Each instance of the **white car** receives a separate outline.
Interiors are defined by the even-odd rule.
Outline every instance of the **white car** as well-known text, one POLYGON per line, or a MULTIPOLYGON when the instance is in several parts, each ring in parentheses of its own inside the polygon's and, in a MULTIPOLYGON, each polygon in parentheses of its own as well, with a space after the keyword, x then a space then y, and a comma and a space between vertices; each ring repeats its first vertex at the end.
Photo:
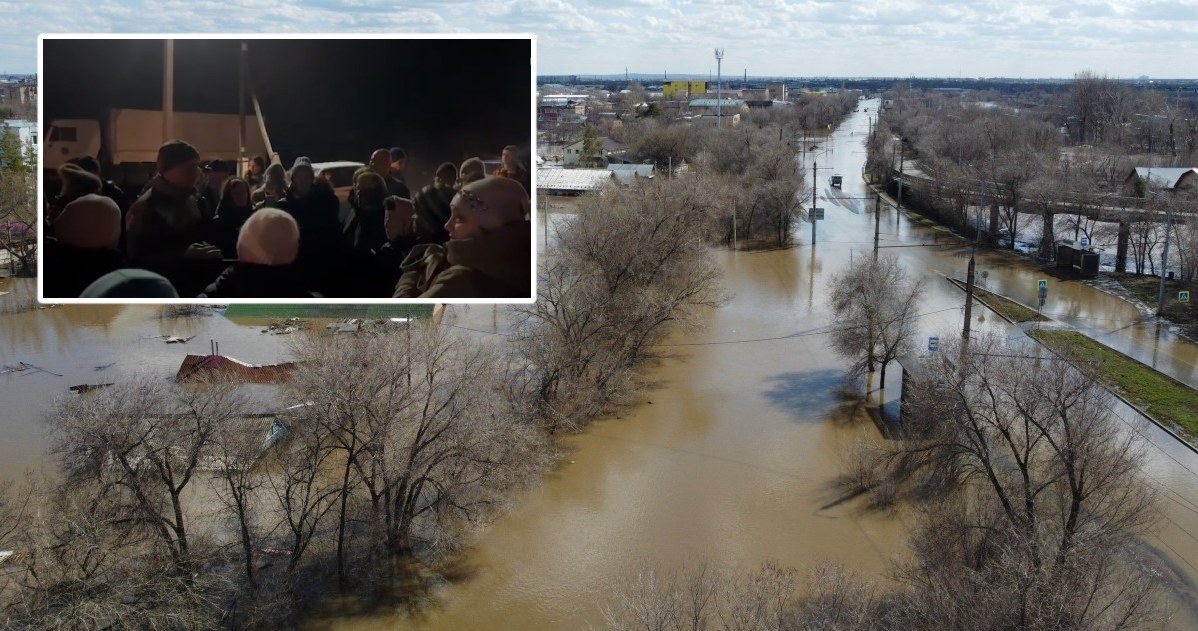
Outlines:
POLYGON ((324 177, 328 179, 339 199, 343 202, 347 201, 350 191, 353 186, 353 177, 357 170, 366 166, 365 163, 349 161, 335 161, 329 162, 312 163, 312 167, 317 178, 324 177))
POLYGON ((351 213, 348 198, 353 186, 353 176, 360 169, 366 166, 364 163, 351 161, 334 161, 330 162, 313 163, 312 167, 317 178, 326 178, 332 187, 340 202, 339 207, 339 220, 345 222, 351 213))

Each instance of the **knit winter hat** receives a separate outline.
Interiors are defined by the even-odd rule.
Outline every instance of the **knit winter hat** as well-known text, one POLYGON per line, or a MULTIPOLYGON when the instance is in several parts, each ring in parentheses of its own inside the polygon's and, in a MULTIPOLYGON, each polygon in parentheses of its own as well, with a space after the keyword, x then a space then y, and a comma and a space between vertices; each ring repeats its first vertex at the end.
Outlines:
POLYGON ((311 160, 305 156, 301 156, 296 158, 289 172, 290 176, 294 177, 295 173, 300 169, 305 169, 311 173, 314 173, 311 160))
POLYGON ((159 173, 164 173, 172 169, 193 159, 198 160, 199 156, 198 152, 195 147, 186 142, 178 140, 172 140, 164 144, 159 148, 157 158, 157 167, 159 173))
POLYGON ((398 147, 391 147, 388 153, 392 162, 400 160, 406 159, 406 154, 402 148, 398 147))
POLYGON ((462 163, 458 178, 459 184, 465 185, 483 179, 486 175, 485 165, 481 159, 476 157, 468 159, 462 163))
POLYGON ((463 186, 454 199, 452 205, 474 213, 479 227, 484 231, 494 231, 508 224, 523 220, 529 211, 529 200, 522 185, 512 179, 501 177, 488 176, 463 186))
POLYGON ((119 246, 121 231, 121 212, 116 203, 110 198, 95 194, 87 194, 67 204, 62 212, 53 220, 52 227, 55 236, 60 243, 81 248, 116 250, 119 246))
POLYGON ((114 271, 100 277, 90 285, 80 294, 80 298, 179 298, 177 291, 166 278, 147 270, 127 268, 114 271))
POLYGON ((277 266, 291 264, 297 257, 300 237, 297 223, 287 212, 273 208, 263 208, 252 213, 241 228, 237 243, 237 252, 240 262, 277 266))

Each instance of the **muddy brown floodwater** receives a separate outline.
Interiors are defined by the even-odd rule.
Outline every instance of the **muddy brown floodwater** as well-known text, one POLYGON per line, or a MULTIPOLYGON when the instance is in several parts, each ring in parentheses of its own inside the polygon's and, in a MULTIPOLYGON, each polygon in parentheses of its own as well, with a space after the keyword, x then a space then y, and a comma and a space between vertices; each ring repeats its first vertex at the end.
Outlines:
MULTIPOLYGON (((429 604, 416 613, 385 611, 311 622, 311 631, 438 630, 574 630, 601 623, 600 608, 641 567, 673 568, 705 559, 728 568, 753 568, 768 559, 806 571, 820 561, 836 561, 881 582, 888 564, 905 554, 906 515, 862 515, 851 502, 824 509, 835 498, 826 487, 857 440, 878 440, 878 432, 856 398, 841 396, 846 363, 828 349, 826 331, 832 321, 823 298, 828 279, 872 247, 874 203, 859 180, 868 115, 856 113, 811 157, 822 165, 817 190, 828 219, 818 224, 818 246, 811 248, 809 224, 798 225, 796 248, 764 252, 713 251, 733 301, 706 316, 703 330, 672 335, 661 361, 646 372, 655 385, 620 418, 601 420, 566 441, 568 456, 538 487, 517 495, 509 512, 481 531, 462 559, 460 576, 434 590, 429 604), (824 165, 845 176, 843 191, 828 188, 824 165)), ((191 344, 206 349, 210 338, 219 339, 223 352, 254 363, 276 362, 286 354, 281 340, 219 316, 162 322, 149 307, 60 307, 0 318, 0 365, 24 361, 61 374, 0 375, 0 414, 6 434, 0 445, 0 475, 8 476, 38 462, 44 444, 38 419, 47 401, 73 384, 106 380, 121 371, 151 370, 170 376, 187 349, 161 343, 160 335, 197 335, 191 344)), ((1146 448, 1148 481, 1161 491, 1164 521, 1146 542, 1180 579, 1173 598, 1183 612, 1177 628, 1198 628, 1198 455, 1120 405, 1121 431, 1135 432, 1146 448)), ((1080 283, 1051 281, 1046 312, 1189 383, 1197 382, 1198 347, 1159 328, 1128 303, 1080 283)), ((968 244, 884 206, 881 244, 928 284, 919 319, 921 337, 960 335, 963 295, 943 277, 964 274, 968 244)), ((987 288, 1030 303, 1042 274, 1025 261, 1000 253, 978 256, 987 288)), ((506 310, 473 306, 450 308, 446 322, 477 338, 502 343, 506 310)), ((984 309, 974 309, 974 329, 1018 339, 1023 333, 984 309)), ((898 399, 899 369, 892 368, 885 400, 898 399)))

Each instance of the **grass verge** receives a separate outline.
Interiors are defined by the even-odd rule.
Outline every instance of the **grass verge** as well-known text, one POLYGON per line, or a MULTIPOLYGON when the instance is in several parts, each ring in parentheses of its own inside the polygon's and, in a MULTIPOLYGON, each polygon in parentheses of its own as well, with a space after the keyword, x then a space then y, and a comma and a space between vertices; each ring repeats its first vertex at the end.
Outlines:
POLYGON ((987 291, 974 286, 975 297, 988 307, 1016 323, 1039 321, 1049 321, 1049 318, 1020 303, 1005 297, 987 291))
MULTIPOLYGON (((1165 302, 1163 315, 1171 321, 1178 324, 1191 336, 1198 337, 1198 286, 1177 281, 1165 280, 1165 302), (1190 303, 1183 303, 1178 300, 1179 292, 1183 290, 1191 291, 1190 303)), ((1158 303, 1160 277, 1149 277, 1126 274, 1110 274, 1110 277, 1118 282, 1135 298, 1154 310, 1158 303)))
POLYGON ((1159 421, 1177 429, 1191 441, 1198 439, 1198 415, 1193 411, 1198 410, 1198 391, 1150 367, 1077 332, 1061 330, 1034 330, 1029 332, 1031 336, 1063 356, 1085 360, 1098 360, 1100 367, 1098 377, 1100 381, 1159 421))

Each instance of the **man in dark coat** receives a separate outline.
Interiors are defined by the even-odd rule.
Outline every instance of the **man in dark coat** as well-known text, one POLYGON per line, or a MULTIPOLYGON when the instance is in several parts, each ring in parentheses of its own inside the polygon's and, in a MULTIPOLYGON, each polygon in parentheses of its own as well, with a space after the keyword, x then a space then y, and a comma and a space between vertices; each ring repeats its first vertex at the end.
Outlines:
POLYGON ((501 156, 501 167, 495 171, 492 175, 509 178, 515 180, 521 184, 527 195, 531 196, 531 182, 528 170, 524 166, 517 158, 518 147, 514 145, 509 145, 503 148, 501 156))
POLYGON ((306 157, 297 157, 290 172, 291 183, 284 196, 276 205, 294 218, 298 225, 300 237, 299 253, 296 264, 304 278, 307 289, 325 293, 335 279, 340 251, 341 226, 338 217, 340 203, 334 191, 323 180, 317 181, 310 160, 306 157))
MULTIPOLYGON (((410 199, 411 197, 410 189, 402 178, 402 169, 405 158, 401 157, 399 161, 401 177, 396 178, 396 173, 393 169, 396 162, 392 160, 392 153, 386 149, 378 149, 371 156, 369 167, 384 178, 389 195, 410 199)), ((401 154, 403 150, 396 148, 401 154)))
POLYGON ((431 243, 444 243, 449 240, 449 236, 443 225, 450 219, 452 200, 456 192, 457 170, 453 164, 447 162, 438 167, 433 183, 420 190, 413 200, 417 216, 418 230, 425 238, 422 242, 431 243))
POLYGON ((204 186, 200 193, 201 206, 207 221, 215 216, 217 208, 221 200, 224 185, 231 175, 231 166, 217 159, 208 163, 204 168, 204 186))
POLYGON ((130 208, 126 221, 128 256, 130 265, 157 273, 169 279, 181 296, 195 296, 221 269, 221 253, 219 249, 204 242, 205 221, 196 196, 195 187, 200 176, 198 151, 188 143, 176 140, 165 143, 159 150, 157 162, 158 174, 152 179, 148 188, 130 208))

